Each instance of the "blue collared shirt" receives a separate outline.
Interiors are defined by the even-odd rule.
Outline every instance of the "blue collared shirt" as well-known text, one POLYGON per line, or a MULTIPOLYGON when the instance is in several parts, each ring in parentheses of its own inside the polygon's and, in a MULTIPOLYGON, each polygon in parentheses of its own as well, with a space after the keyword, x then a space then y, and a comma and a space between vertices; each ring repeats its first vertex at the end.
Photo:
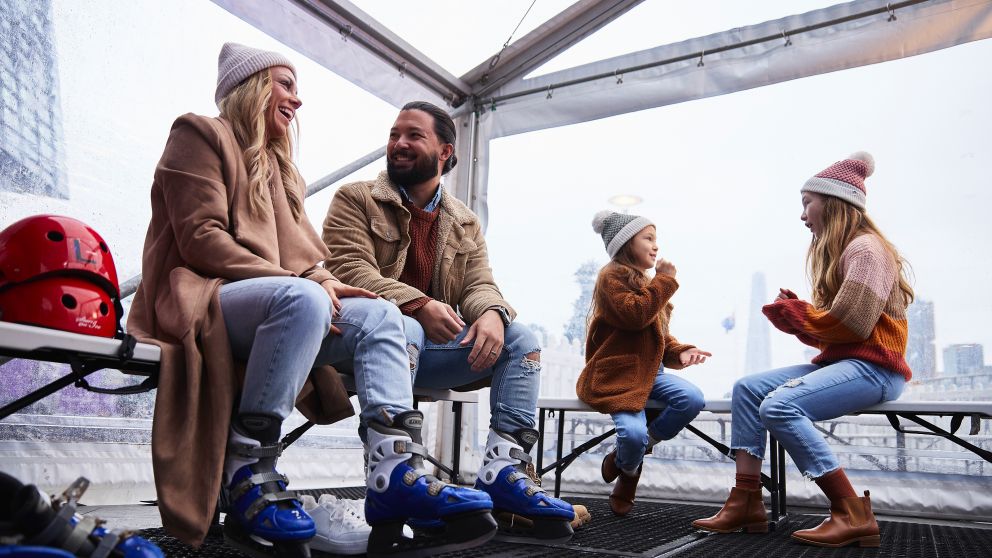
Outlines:
MULTIPOLYGON (((442 193, 441 194, 442 186, 439 184, 433 197, 423 209, 425 212, 432 212, 436 209, 440 202, 442 193)), ((402 197, 407 201, 412 201, 405 187, 397 185, 402 197)))

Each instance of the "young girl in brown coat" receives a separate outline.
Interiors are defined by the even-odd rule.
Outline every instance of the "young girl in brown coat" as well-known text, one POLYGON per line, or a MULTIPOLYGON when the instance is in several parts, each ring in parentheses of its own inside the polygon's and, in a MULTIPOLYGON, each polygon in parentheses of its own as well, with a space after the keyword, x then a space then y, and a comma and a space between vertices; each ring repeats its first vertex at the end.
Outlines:
POLYGON ((593 229, 602 236, 611 261, 601 270, 594 291, 586 345, 586 366, 578 379, 577 392, 580 399, 599 412, 610 414, 616 424, 617 446, 603 460, 601 470, 604 481, 608 483, 618 479, 608 502, 615 515, 626 516, 632 507, 644 455, 659 441, 671 439, 698 414, 704 405, 703 395, 697 387, 683 378, 665 373, 665 368, 679 369, 704 362, 711 354, 690 345, 680 343, 668 333, 672 306, 670 300, 678 288, 675 266, 663 259, 656 260, 658 251, 655 226, 643 217, 604 211, 594 216, 593 229), (664 402, 665 408, 648 426, 644 410, 648 399, 664 402), (653 267, 657 273, 650 279, 646 273, 653 267))

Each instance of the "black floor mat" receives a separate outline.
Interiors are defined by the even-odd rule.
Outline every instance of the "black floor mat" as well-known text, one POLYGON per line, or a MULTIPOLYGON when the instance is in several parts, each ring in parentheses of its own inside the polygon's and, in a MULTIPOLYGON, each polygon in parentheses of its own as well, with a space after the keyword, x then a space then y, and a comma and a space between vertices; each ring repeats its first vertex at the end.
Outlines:
MULTIPOLYGON (((793 558, 960 558, 992 556, 992 530, 921 523, 881 522, 882 546, 878 550, 853 547, 842 549, 819 548, 794 542, 789 538, 792 531, 816 526, 822 520, 821 516, 793 515, 775 530, 765 535, 731 534, 707 534, 691 528, 691 520, 710 515, 719 509, 713 506, 657 503, 638 501, 629 517, 620 518, 613 515, 605 498, 571 497, 567 501, 586 506, 592 515, 592 522, 577 531, 568 543, 553 546, 531 545, 493 541, 475 549, 438 555, 444 558, 466 557, 553 558, 637 557, 676 556, 680 558, 793 558)), ((167 557, 188 558, 241 558, 241 554, 223 544, 221 536, 212 534, 199 549, 193 549, 166 535, 162 529, 149 529, 141 533, 159 545, 167 557)), ((316 497, 326 492, 345 498, 364 498, 364 487, 297 491, 316 497)))

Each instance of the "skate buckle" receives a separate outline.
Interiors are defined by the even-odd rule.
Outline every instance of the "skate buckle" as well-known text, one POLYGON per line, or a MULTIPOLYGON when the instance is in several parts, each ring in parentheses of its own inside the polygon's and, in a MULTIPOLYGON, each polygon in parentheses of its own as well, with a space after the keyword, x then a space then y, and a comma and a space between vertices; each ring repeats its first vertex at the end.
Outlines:
POLYGON ((63 503, 75 504, 86 491, 90 483, 88 479, 84 477, 79 477, 65 489, 59 497, 53 499, 53 507, 57 502, 60 506, 63 503))

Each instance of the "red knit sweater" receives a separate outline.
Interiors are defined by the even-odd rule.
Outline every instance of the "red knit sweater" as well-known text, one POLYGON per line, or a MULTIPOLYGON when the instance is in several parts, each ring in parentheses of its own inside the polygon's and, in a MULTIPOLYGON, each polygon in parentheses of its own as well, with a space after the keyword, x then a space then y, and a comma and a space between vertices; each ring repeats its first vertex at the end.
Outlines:
POLYGON ((431 212, 424 211, 408 200, 404 200, 403 204, 411 213, 409 231, 411 242, 408 248, 405 265, 399 278, 400 281, 415 288, 428 295, 403 304, 400 308, 404 314, 411 315, 425 305, 431 300, 431 284, 437 255, 438 233, 438 217, 440 210, 440 204, 431 212))
POLYGON ((841 262, 844 278, 838 293, 828 309, 818 309, 805 301, 797 299, 779 300, 762 308, 763 312, 775 327, 786 333, 795 335, 804 343, 822 351, 812 362, 827 364, 848 358, 861 359, 902 374, 908 381, 913 375, 904 357, 908 333, 905 302, 899 289, 898 267, 878 237, 866 233, 851 241, 842 254, 841 262))

